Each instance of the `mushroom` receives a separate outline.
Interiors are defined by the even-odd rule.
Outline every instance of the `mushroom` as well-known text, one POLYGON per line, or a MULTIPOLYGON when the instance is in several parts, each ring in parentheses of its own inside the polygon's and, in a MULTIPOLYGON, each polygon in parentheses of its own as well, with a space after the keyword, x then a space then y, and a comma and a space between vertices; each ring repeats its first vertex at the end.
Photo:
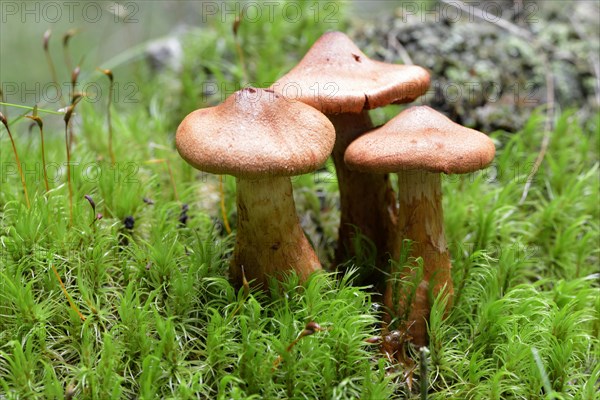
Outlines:
POLYGON ((182 158, 197 169, 216 174, 228 174, 236 177, 238 222, 235 249, 230 268, 230 277, 235 284, 241 285, 245 276, 249 280, 255 280, 256 285, 265 287, 269 276, 279 277, 283 272, 296 271, 301 280, 305 280, 312 272, 322 269, 318 258, 308 241, 299 223, 294 203, 290 176, 311 172, 323 164, 331 152, 335 138, 334 127, 324 115, 308 105, 286 99, 270 90, 247 88, 236 92, 218 106, 196 110, 188 115, 179 125, 176 135, 176 146, 182 158))
POLYGON ((378 251, 379 265, 385 265, 389 256, 389 232, 393 230, 396 201, 387 175, 350 171, 343 162, 344 152, 350 143, 373 126, 367 110, 395 103, 411 102, 427 90, 430 80, 429 74, 423 67, 389 64, 369 59, 346 35, 340 32, 328 32, 318 39, 298 64, 288 73, 271 86, 274 90, 288 97, 299 100, 316 108, 328 116, 336 129, 336 140, 332 156, 335 165, 340 195, 341 212, 338 245, 336 252, 336 265, 355 255, 353 238, 356 228, 373 242, 378 251))
MULTIPOLYGON (((453 292, 450 257, 444 232, 442 203, 441 174, 464 174, 484 168, 493 160, 495 152, 494 144, 485 134, 459 125, 427 106, 418 106, 406 109, 383 126, 373 130, 353 142, 345 152, 345 161, 349 169, 381 174, 397 172, 400 189, 399 196, 398 224, 394 240, 393 258, 399 260, 403 239, 412 240, 412 256, 423 258, 423 280, 417 284, 413 305, 407 304, 410 300, 407 296, 396 292, 391 280, 387 282, 384 301, 389 309, 403 313, 411 306, 409 321, 412 325, 409 331, 415 344, 423 345, 427 343, 426 326, 430 309, 430 294, 437 296, 444 286, 450 302, 453 292), (399 304, 394 304, 394 297, 398 299, 399 304)), ((409 275, 408 271, 402 271, 403 276, 409 275)))

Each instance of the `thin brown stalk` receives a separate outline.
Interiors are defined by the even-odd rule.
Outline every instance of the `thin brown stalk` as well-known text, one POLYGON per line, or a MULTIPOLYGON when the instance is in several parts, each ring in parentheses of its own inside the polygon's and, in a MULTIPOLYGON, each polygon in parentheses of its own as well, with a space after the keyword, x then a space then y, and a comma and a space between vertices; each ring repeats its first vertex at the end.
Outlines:
POLYGON ((67 161, 67 181, 69 193, 69 205, 70 225, 73 226, 73 189, 71 179, 71 156, 69 134, 69 127, 71 118, 76 104, 73 104, 68 107, 64 117, 65 125, 65 142, 67 161))
POLYGON ((71 38, 77 33, 77 29, 69 29, 63 36, 63 53, 66 67, 70 71, 73 69, 70 54, 68 48, 69 43, 71 38))
POLYGON ((242 284, 244 297, 243 301, 240 302, 236 308, 229 316, 229 318, 233 318, 241 308, 244 302, 244 300, 246 300, 250 294, 250 285, 246 278, 245 273, 244 267, 245 266, 241 265, 242 280, 242 284))
POLYGON ((47 194, 50 190, 47 174, 45 154, 44 138, 43 129, 43 122, 41 118, 37 114, 37 104, 34 108, 32 116, 25 116, 30 119, 36 122, 40 131, 42 160, 43 173, 46 192, 47 194))
MULTIPOLYGON (((319 331, 325 330, 320 325, 313 321, 307 323, 302 332, 298 336, 298 337, 287 346, 286 351, 288 354, 292 350, 295 345, 304 337, 309 336, 319 331)), ((283 359, 281 355, 273 362, 272 371, 273 373, 277 368, 283 359)))
POLYGON ((73 301, 66 288, 56 269, 52 263, 51 267, 60 285, 62 291, 66 297, 70 305, 71 309, 73 309, 79 316, 82 321, 86 321, 86 317, 82 314, 73 301))
MULTIPOLYGON (((518 204, 521 205, 525 202, 530 188, 547 152, 553 130, 553 126, 555 110, 554 93, 554 78, 550 69, 546 67, 546 77, 547 101, 546 115, 544 127, 544 137, 543 135, 541 146, 531 171, 527 178, 522 194, 518 204)), ((546 61, 546 66, 548 67, 548 63, 546 61)))
POLYGON ((25 197, 26 203, 28 210, 30 207, 30 202, 27 189, 25 177, 23 172, 18 154, 15 143, 6 118, 1 112, 0 115, 0 120, 5 127, 8 133, 11 143, 17 166, 20 176, 21 182, 23 189, 25 197))
POLYGON ((149 160, 145 163, 151 164, 164 163, 166 166, 170 179, 174 194, 176 200, 179 201, 179 198, 173 174, 172 175, 172 170, 170 166, 170 163, 168 159, 151 159, 153 160, 149 160))
POLYGON ((6 111, 6 106, 4 104, 4 94, 1 88, 0 89, 0 102, 2 105, 2 110, 0 111, 4 112, 4 114, 8 115, 6 111))
POLYGON ((114 79, 112 71, 109 69, 98 69, 108 77, 110 82, 109 85, 108 99, 107 112, 108 136, 108 150, 112 165, 116 163, 115 155, 113 149, 113 132, 111 118, 111 106, 112 102, 113 92, 114 79))
POLYGON ((76 66, 72 71, 71 76, 71 102, 73 102, 76 94, 76 87, 79 75, 81 71, 80 66, 76 66))
POLYGON ((49 28, 43 35, 43 47, 47 63, 50 70, 51 78, 53 83, 56 87, 57 93, 61 103, 63 107, 66 105, 63 97, 61 94, 61 88, 59 84, 57 76, 56 69, 49 50, 49 41, 52 33, 49 28))
MULTIPOLYGON (((70 104, 75 105, 84 95, 84 94, 76 91, 76 87, 78 78, 81 70, 79 66, 76 66, 73 70, 71 74, 71 88, 70 99, 71 97, 70 104)), ((71 151, 74 138, 75 140, 72 125, 69 130, 69 147, 71 151)))
POLYGON ((165 159, 165 161, 168 171, 173 188, 174 193, 175 197, 176 200, 179 201, 179 197, 177 191, 175 182, 170 163, 168 159, 165 159))
POLYGON ((242 73, 242 77, 245 83, 249 82, 246 68, 245 59, 241 45, 238 39, 238 31, 240 26, 243 19, 243 13, 240 13, 240 15, 236 17, 235 21, 234 21, 232 29, 234 38, 234 42, 236 50, 239 60, 242 73))

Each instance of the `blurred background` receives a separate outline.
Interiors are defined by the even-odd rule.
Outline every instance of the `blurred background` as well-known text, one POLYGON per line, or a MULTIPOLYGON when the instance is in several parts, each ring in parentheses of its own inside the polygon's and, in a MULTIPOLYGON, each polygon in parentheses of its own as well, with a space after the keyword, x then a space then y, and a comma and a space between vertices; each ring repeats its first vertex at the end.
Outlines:
MULTIPOLYGON (((150 103, 152 95, 145 88, 165 89, 164 96, 189 96, 176 116, 223 98, 223 85, 232 84, 225 92, 245 84, 265 86, 292 67, 316 38, 313 33, 333 29, 347 31, 369 57, 396 63, 413 63, 428 68, 432 74, 432 87, 421 102, 432 105, 461 123, 488 131, 498 129, 519 130, 533 111, 548 103, 560 108, 578 108, 583 121, 594 115, 600 101, 599 73, 600 1, 545 1, 499 0, 483 2, 437 1, 303 1, 269 1, 129 1, 125 2, 31 1, 1 1, 0 48, 0 80, 5 102, 26 105, 51 103, 57 98, 45 54, 42 50, 44 32, 51 29, 49 47, 61 87, 68 88, 70 80, 69 64, 81 66, 80 84, 90 92, 90 101, 100 97, 93 94, 104 89, 102 76, 95 68, 112 68, 117 81, 115 97, 117 103, 138 102, 150 103), (233 35, 233 23, 242 14, 237 41, 241 46, 247 73, 241 66, 233 35), (185 80, 194 80, 198 91, 185 94, 185 80), (67 54, 62 45, 69 34, 67 54), (158 87, 139 82, 158 81, 158 87), (319 27, 305 34, 307 25, 319 27)), ((381 122, 398 111, 392 107, 389 111, 375 111, 381 122)))
MULTIPOLYGON (((83 58, 84 65, 97 66, 124 52, 147 42, 169 36, 180 34, 187 29, 196 28, 210 29, 214 24, 225 23, 231 24, 243 8, 253 13, 253 19, 257 12, 264 13, 274 10, 274 18, 281 19, 285 2, 270 2, 274 5, 256 6, 262 2, 250 1, 158 1, 97 2, 59 1, 1 1, 0 48, 2 55, 0 62, 0 73, 3 81, 50 78, 42 50, 42 36, 46 30, 51 29, 53 34, 50 46, 58 58, 59 70, 63 68, 61 48, 63 36, 69 29, 76 29, 77 33, 69 45, 77 61, 83 58)), ((376 16, 394 9, 394 1, 352 1, 342 5, 351 15, 360 13, 361 17, 376 16)), ((336 4, 330 8, 339 20, 339 5, 335 2, 322 2, 324 8, 329 3, 336 4)), ((291 22, 296 19, 297 8, 289 7, 286 11, 291 22)))

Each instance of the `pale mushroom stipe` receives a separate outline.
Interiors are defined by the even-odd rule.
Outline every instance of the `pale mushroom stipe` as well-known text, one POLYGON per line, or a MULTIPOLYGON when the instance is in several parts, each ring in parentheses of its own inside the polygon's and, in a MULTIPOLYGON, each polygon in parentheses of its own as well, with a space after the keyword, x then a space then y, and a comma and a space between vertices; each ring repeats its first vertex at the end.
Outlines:
POLYGON ((279 278, 286 272, 295 271, 303 281, 312 273, 323 268, 300 226, 295 207, 290 177, 314 171, 324 163, 330 154, 334 144, 335 134, 332 124, 322 113, 304 103, 288 100, 268 89, 247 88, 234 93, 218 106, 197 110, 188 115, 181 123, 176 134, 176 146, 181 156, 197 169, 216 174, 228 174, 236 177, 238 222, 235 248, 230 270, 230 277, 234 283, 241 286, 244 271, 247 280, 254 280, 254 285, 266 288, 269 276, 279 278))
MULTIPOLYGON (((407 299, 395 292, 393 282, 388 280, 384 296, 385 305, 396 315, 401 314, 410 306, 409 324, 413 324, 409 330, 415 344, 424 346, 427 342, 426 324, 428 320, 432 296, 437 296, 444 286, 451 302, 453 291, 450 256, 445 237, 443 222, 442 195, 440 173, 453 174, 463 174, 482 169, 491 163, 495 154, 494 144, 485 134, 459 125, 426 105, 406 109, 383 126, 373 130, 353 142, 346 151, 345 161, 349 169, 374 173, 397 173, 400 190, 398 196, 399 204, 397 229, 393 239, 394 244, 392 256, 395 261, 399 259, 404 238, 412 241, 411 256, 423 258, 423 280, 418 284, 413 304, 407 304, 407 299), (394 297, 398 298, 398 304, 394 304, 394 297)), ((410 271, 399 271, 405 276, 410 271)))
MULTIPOLYGON (((350 171, 343 162, 344 152, 349 144, 373 126, 367 110, 397 103, 409 103, 426 92, 430 81, 429 73, 419 66, 390 64, 369 59, 343 32, 328 32, 321 36, 292 70, 272 85, 274 90, 315 107, 328 116, 336 129, 336 140, 332 156, 335 165, 340 195, 340 206, 341 212, 338 244, 336 252, 336 264, 341 264, 355 255, 354 238, 357 229, 374 243, 377 249, 379 266, 386 265, 390 250, 389 235, 394 229, 395 199, 387 174, 378 174, 350 171)), ((373 283, 380 280, 376 273, 369 281, 373 283)))

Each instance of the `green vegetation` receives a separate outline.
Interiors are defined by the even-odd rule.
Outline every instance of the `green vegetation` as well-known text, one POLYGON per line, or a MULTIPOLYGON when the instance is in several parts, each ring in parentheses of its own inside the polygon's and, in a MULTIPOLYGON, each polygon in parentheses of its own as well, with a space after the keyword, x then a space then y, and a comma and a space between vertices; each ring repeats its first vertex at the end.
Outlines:
MULTIPOLYGON (((105 102, 80 101, 72 123, 75 140, 72 149, 73 225, 70 221, 63 117, 38 111, 44 122, 44 146, 50 191, 45 191, 40 134, 13 107, 4 109, 21 159, 31 205, 28 209, 6 130, 0 126, 0 399, 212 398, 225 399, 323 398, 348 399, 420 398, 424 372, 428 375, 427 399, 595 399, 600 388, 600 323, 598 169, 600 117, 579 124, 575 113, 567 110, 558 117, 546 156, 523 202, 521 196, 544 135, 542 115, 535 114, 519 133, 493 132, 498 151, 494 165, 480 173, 443 178, 446 231, 452 254, 456 301, 449 316, 443 319, 444 301, 438 298, 431 317, 429 355, 412 351, 415 366, 397 366, 366 339, 379 334, 381 316, 367 289, 352 284, 360 272, 353 268, 345 277, 321 273, 300 286, 294 276, 272 285, 270 293, 235 291, 225 277, 235 237, 235 180, 225 177, 226 210, 234 231, 230 236, 224 231, 218 204, 218 178, 197 172, 178 157, 172 141, 176 126, 187 112, 221 101, 221 92, 203 97, 201 84, 212 81, 229 88, 249 82, 268 84, 293 65, 320 34, 332 26, 307 20, 302 23, 241 24, 238 33, 246 62, 246 73, 240 66, 230 25, 220 24, 189 33, 184 39, 186 53, 180 80, 166 72, 158 77, 139 67, 139 103, 112 105, 114 165, 110 162, 105 102), (322 327, 290 347, 312 320, 322 327)), ((337 228, 336 184, 330 164, 325 170, 293 179, 299 216, 325 265, 331 261, 337 228)), ((367 254, 354 261, 356 269, 369 262, 367 254)))

